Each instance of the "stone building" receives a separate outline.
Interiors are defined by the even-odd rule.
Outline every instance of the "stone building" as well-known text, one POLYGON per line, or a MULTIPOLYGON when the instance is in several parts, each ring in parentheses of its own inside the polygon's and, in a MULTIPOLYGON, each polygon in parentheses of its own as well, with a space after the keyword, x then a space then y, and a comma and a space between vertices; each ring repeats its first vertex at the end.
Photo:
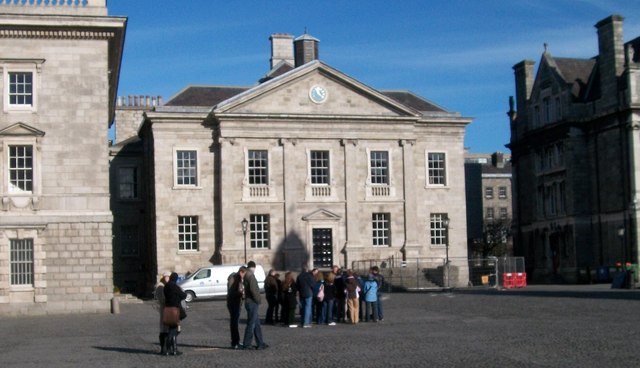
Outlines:
POLYGON ((525 60, 515 65, 516 111, 512 100, 510 112, 512 161, 514 184, 514 253, 525 257, 529 276, 536 280, 593 281, 596 269, 626 262, 638 263, 638 199, 640 168, 640 38, 623 43, 623 17, 615 15, 596 23, 599 55, 588 59, 553 57, 546 46, 535 75, 533 61, 525 60))
POLYGON ((0 2, 0 71, 2 78, 0 107, 0 159, 2 207, 0 213, 0 314, 108 311, 113 294, 112 263, 112 216, 109 205, 108 127, 113 119, 126 22, 126 18, 107 16, 106 0, 90 0, 81 2, 0 2))
MULTIPOLYGON (((464 130, 470 119, 448 111, 408 91, 378 91, 318 60, 319 40, 306 34, 297 38, 284 34, 271 36, 272 51, 270 69, 257 85, 248 87, 188 86, 162 104, 144 111, 142 124, 136 130, 127 122, 118 123, 118 148, 113 153, 114 161, 126 144, 120 143, 132 135, 138 135, 143 155, 138 171, 145 172, 140 183, 146 192, 144 244, 148 244, 150 279, 166 268, 184 273, 210 263, 231 264, 254 260, 269 268, 299 270, 303 263, 315 267, 328 267, 335 263, 348 268, 362 260, 413 260, 419 257, 467 257, 464 185, 464 130), (449 231, 444 227, 445 219, 449 220, 449 231)), ((467 270, 462 266, 450 284, 467 284, 467 270)), ((116 184, 127 179, 115 176, 116 184)))
POLYGON ((470 258, 483 258, 487 256, 509 256, 513 254, 513 243, 511 234, 512 214, 512 171, 510 159, 510 155, 500 152, 495 152, 491 154, 473 153, 465 153, 465 181, 467 216, 467 227, 469 254, 470 258))

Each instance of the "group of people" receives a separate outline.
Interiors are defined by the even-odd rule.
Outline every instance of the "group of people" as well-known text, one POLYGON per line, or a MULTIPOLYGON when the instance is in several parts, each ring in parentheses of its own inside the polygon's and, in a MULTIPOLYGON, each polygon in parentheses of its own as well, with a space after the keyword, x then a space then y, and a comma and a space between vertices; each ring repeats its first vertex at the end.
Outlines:
MULTIPOLYGON (((274 270, 269 271, 264 283, 265 295, 268 305, 264 323, 272 325, 279 323, 292 328, 298 327, 309 328, 313 324, 334 326, 338 323, 358 324, 360 320, 376 322, 384 320, 381 295, 384 279, 377 266, 371 267, 367 275, 361 276, 350 270, 341 270, 339 266, 333 266, 331 271, 325 273, 315 268, 311 270, 304 266, 296 278, 290 270, 285 273, 284 280, 280 280, 279 274, 274 270), (297 310, 300 316, 300 323, 295 322, 297 310)), ((227 307, 230 317, 231 349, 251 349, 262 350, 268 348, 263 338, 259 314, 261 299, 260 290, 254 273, 256 264, 252 260, 229 276, 227 286, 227 307), (239 324, 241 311, 243 304, 247 313, 247 321, 242 343, 240 339, 239 324), (254 338, 256 344, 252 345, 254 338)), ((159 338, 162 355, 179 355, 177 337, 180 332, 180 318, 177 314, 187 294, 177 285, 178 274, 165 272, 154 292, 160 308, 160 331, 159 338)))
POLYGON ((338 322, 357 324, 360 320, 377 322, 383 319, 383 312, 381 300, 382 286, 385 278, 380 274, 377 266, 371 267, 368 274, 363 277, 356 274, 351 270, 342 270, 337 266, 333 266, 331 271, 325 273, 315 268, 311 270, 303 266, 302 272, 295 279, 292 272, 286 272, 283 281, 279 280, 279 275, 272 269, 265 279, 265 293, 268 305, 265 323, 270 324, 281 323, 293 328, 300 326, 304 328, 310 328, 313 322, 319 325, 327 325, 334 326, 338 322), (300 323, 296 323, 296 311, 299 311, 300 323))

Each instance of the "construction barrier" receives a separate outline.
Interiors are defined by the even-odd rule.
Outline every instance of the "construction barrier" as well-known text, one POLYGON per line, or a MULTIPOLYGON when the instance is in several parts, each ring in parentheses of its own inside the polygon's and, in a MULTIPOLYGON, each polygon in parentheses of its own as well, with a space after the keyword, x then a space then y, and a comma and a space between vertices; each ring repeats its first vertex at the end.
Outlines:
POLYGON ((513 273, 504 273, 503 276, 503 287, 506 288, 511 288, 515 287, 515 278, 513 273))
POLYGON ((515 279, 514 284, 515 282, 515 287, 520 288, 526 287, 527 285, 526 273, 524 272, 519 272, 515 274, 515 279))

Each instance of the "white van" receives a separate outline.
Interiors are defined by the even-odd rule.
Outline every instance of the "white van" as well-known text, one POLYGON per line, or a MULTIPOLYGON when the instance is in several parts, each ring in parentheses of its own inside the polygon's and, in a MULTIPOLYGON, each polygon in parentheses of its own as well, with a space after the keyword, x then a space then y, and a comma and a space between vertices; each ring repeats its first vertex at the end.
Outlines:
MULTIPOLYGON (((202 267, 182 280, 177 283, 187 294, 186 302, 190 302, 196 298, 205 298, 217 296, 226 296, 227 292, 227 282, 230 274, 237 272, 242 265, 217 265, 202 267)), ((254 273, 258 282, 258 286, 262 292, 264 288, 265 273, 262 265, 257 265, 254 273)))

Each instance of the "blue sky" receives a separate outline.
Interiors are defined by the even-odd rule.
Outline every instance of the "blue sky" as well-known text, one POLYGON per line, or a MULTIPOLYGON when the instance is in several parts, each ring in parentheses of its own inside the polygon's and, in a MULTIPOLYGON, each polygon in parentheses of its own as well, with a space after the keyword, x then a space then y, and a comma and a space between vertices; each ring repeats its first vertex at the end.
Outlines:
POLYGON ((512 66, 525 58, 539 62, 544 43, 548 43, 550 53, 557 57, 591 58, 597 54, 597 36, 594 24, 613 13, 624 16, 624 42, 640 36, 640 0, 529 0, 525 1, 471 0, 425 1, 413 0, 328 0, 324 1, 288 0, 108 0, 109 15, 129 17, 118 95, 160 95, 166 100, 187 85, 213 85, 252 86, 269 71, 270 45, 269 36, 274 33, 287 33, 298 37, 306 31, 320 40, 320 60, 373 88, 409 90, 449 110, 475 119, 466 129, 465 145, 472 152, 509 151, 503 146, 510 141, 507 114, 509 96, 515 94, 512 66))

